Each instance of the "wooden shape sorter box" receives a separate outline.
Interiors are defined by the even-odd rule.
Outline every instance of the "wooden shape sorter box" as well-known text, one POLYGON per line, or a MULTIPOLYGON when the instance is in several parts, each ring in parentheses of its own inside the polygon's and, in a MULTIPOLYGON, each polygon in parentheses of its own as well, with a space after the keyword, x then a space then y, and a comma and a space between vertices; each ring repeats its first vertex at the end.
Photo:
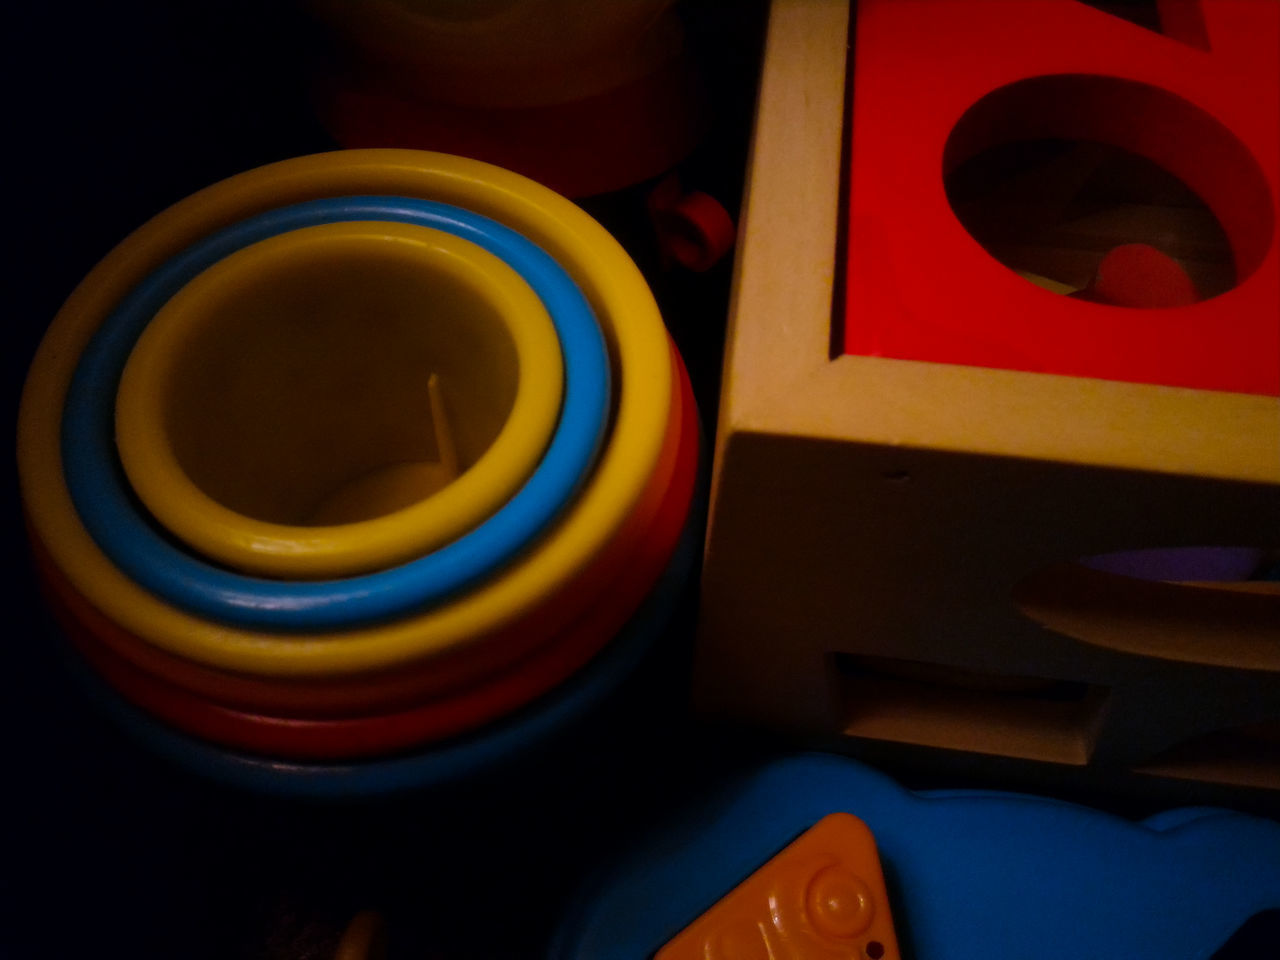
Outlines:
POLYGON ((770 14, 729 327, 694 693, 703 711, 887 754, 973 760, 1067 781, 1219 785, 1211 789, 1280 796, 1280 596, 1274 583, 1195 585, 1122 576, 1075 562, 1084 557, 1145 548, 1280 546, 1280 285, 1276 203, 1280 190, 1280 4, 1269 0, 1158 0, 1159 32, 1077 0, 858 0, 775 0, 770 14), (944 174, 986 148, 1053 138, 1125 149, 1165 168, 1203 200, 1226 235, 1235 286, 1184 307, 1138 310, 1073 299, 1032 285, 985 251, 952 213, 944 174))

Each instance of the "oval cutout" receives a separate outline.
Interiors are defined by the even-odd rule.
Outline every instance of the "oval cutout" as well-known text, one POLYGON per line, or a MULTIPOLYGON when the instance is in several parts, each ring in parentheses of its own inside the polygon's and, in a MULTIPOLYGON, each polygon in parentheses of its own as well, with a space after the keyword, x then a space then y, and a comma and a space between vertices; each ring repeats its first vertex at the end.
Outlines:
POLYGON ((1280 582, 1240 581, 1233 583, 1186 583, 1140 578, 1069 562, 1052 565, 1024 577, 1012 590, 1012 599, 1023 614, 1043 627, 1098 647, 1169 661, 1280 673, 1280 582))

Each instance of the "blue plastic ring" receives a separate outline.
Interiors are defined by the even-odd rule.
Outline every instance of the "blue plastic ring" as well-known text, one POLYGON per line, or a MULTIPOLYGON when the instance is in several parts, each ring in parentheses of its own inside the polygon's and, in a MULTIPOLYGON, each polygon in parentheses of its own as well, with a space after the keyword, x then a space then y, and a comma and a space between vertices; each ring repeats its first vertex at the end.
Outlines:
POLYGON ((611 396, 608 351, 594 314, 575 282, 551 256, 522 235, 490 219, 453 206, 414 198, 365 196, 311 201, 262 213, 204 238, 161 266, 130 292, 103 323, 82 354, 68 391, 61 432, 65 478, 77 512, 93 539, 113 563, 147 590, 187 611, 239 627, 285 630, 334 630, 359 626, 419 611, 492 573, 530 543, 570 501, 589 470, 604 435, 611 396), (136 341, 157 311, 198 273, 243 247, 285 232, 324 223, 367 220, 400 222, 428 226, 463 237, 508 262, 541 298, 557 330, 564 360, 565 384, 561 417, 543 459, 520 490, 484 523, 439 549, 394 568, 346 579, 291 582, 248 577, 214 566, 176 547, 154 524, 132 494, 114 446, 114 400, 123 369, 136 341))

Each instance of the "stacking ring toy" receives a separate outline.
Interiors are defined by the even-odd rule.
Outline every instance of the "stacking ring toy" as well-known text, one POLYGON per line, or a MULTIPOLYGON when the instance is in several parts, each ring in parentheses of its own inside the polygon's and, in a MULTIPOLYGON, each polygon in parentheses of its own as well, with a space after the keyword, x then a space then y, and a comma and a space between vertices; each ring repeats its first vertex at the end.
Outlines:
MULTIPOLYGON (((686 372, 676 350, 670 350, 676 373, 667 443, 648 489, 626 525, 647 533, 631 536, 627 529, 601 553, 597 561, 544 600, 525 618, 494 634, 482 644, 468 646, 379 674, 304 679, 253 676, 217 670, 173 655, 129 633, 94 609, 68 582, 37 543, 35 553, 41 577, 54 605, 79 622, 87 641, 106 648, 119 659, 202 700, 238 709, 284 717, 315 718, 375 715, 415 706, 498 672, 546 644, 558 644, 585 602, 617 611, 619 624, 630 610, 627 591, 640 578, 632 554, 622 554, 624 548, 666 524, 683 487, 679 478, 692 469, 695 455, 691 446, 699 433, 694 400, 686 372)), ((597 637, 601 644, 616 630, 616 625, 597 637)))
POLYGON ((628 558, 626 571, 567 632, 503 672, 461 692, 398 712, 336 721, 253 715, 195 698, 117 656, 99 642, 85 612, 71 610, 55 584, 50 585, 68 635, 85 656, 114 687, 144 709, 181 730, 221 744, 259 754, 308 759, 336 759, 384 754, 457 734, 504 715, 558 685, 589 661, 625 624, 656 581, 675 548, 693 497, 699 454, 699 433, 692 398, 685 394, 678 461, 646 538, 628 558))
POLYGON ((195 698, 119 658, 68 623, 68 633, 84 655, 112 685, 134 703, 179 730, 228 747, 262 755, 311 760, 351 759, 389 754, 462 733, 510 713, 558 685, 582 667, 624 626, 661 574, 679 538, 693 494, 698 456, 697 426, 682 439, 679 466, 644 542, 628 557, 627 570, 568 631, 505 670, 455 694, 395 713, 343 719, 287 718, 246 713, 195 698))
POLYGON ((122 375, 116 403, 116 443, 132 489, 166 530, 197 550, 236 569, 279 578, 343 576, 383 569, 425 554, 479 524, 506 502, 533 472, 559 419, 564 374, 556 331, 540 299, 504 261, 451 233, 399 223, 337 223, 291 231, 246 247, 204 271, 169 300, 140 336, 122 375))
POLYGON ((79 657, 67 656, 68 668, 89 694, 129 734, 174 765, 215 781, 272 796, 325 800, 382 797, 462 781, 533 750, 606 701, 638 665, 668 621, 692 569, 700 541, 701 515, 690 514, 672 559, 641 607, 610 645, 567 682, 517 715, 432 750, 403 757, 354 763, 326 764, 288 762, 228 751, 174 731, 156 721, 121 697, 79 657))
MULTIPOLYGON (((620 531, 649 485, 665 441, 672 375, 667 336, 651 294, 633 263, 602 227, 569 201, 517 175, 473 161, 419 152, 374 150, 337 153, 286 161, 240 175, 201 191, 150 221, 107 256, 69 298, 42 342, 26 384, 19 426, 20 477, 30 525, 56 564, 90 603, 123 627, 159 647, 201 663, 260 675, 314 676, 377 671, 479 641, 520 620, 562 584, 588 567, 620 531), (214 624, 159 600, 125 575, 106 557, 80 519, 70 495, 56 425, 62 421, 76 360, 119 300, 174 254, 227 225, 274 207, 327 197, 371 193, 426 196, 497 219, 535 242, 566 268, 597 314, 616 366, 617 404, 610 434, 596 467, 552 527, 493 578, 427 611, 374 627, 324 634, 278 634, 214 624)), ((568 392, 573 372, 563 342, 568 392)), ((463 542, 466 536, 430 556, 435 557, 463 542)))
POLYGON ((370 197, 305 203, 256 216, 204 239, 154 272, 119 305, 86 347, 67 395, 62 448, 67 485, 79 516, 99 547, 125 574, 159 597, 193 613, 238 626, 283 629, 335 629, 369 623, 422 609, 487 575, 531 541, 572 497, 597 450, 607 411, 609 380, 604 342, 589 307, 567 274, 529 241, 503 226, 460 209, 420 200, 370 197), (178 549, 151 527, 139 513, 115 468, 111 398, 133 346, 157 310, 205 268, 259 241, 317 224, 345 220, 375 220, 428 225, 461 236, 498 255, 525 277, 547 306, 560 338, 564 361, 564 403, 558 428, 541 462, 522 488, 490 518, 455 541, 398 567, 337 581, 297 582, 255 579, 216 568, 178 549))

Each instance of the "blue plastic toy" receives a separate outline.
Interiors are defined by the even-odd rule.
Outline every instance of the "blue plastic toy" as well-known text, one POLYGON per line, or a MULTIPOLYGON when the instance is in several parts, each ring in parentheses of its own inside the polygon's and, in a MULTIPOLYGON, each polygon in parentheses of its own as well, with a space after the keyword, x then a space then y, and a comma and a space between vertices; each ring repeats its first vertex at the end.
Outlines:
POLYGON ((1280 823, 1224 810, 1193 808, 1175 810, 1138 822, 1055 800, 998 792, 962 791, 910 792, 881 774, 845 757, 811 755, 777 762, 680 819, 657 837, 650 838, 592 883, 564 923, 550 953, 554 960, 645 960, 823 816, 839 810, 853 814, 871 827, 888 884, 892 912, 904 954, 920 960, 1198 960, 1212 956, 1254 913, 1280 907, 1280 823))

